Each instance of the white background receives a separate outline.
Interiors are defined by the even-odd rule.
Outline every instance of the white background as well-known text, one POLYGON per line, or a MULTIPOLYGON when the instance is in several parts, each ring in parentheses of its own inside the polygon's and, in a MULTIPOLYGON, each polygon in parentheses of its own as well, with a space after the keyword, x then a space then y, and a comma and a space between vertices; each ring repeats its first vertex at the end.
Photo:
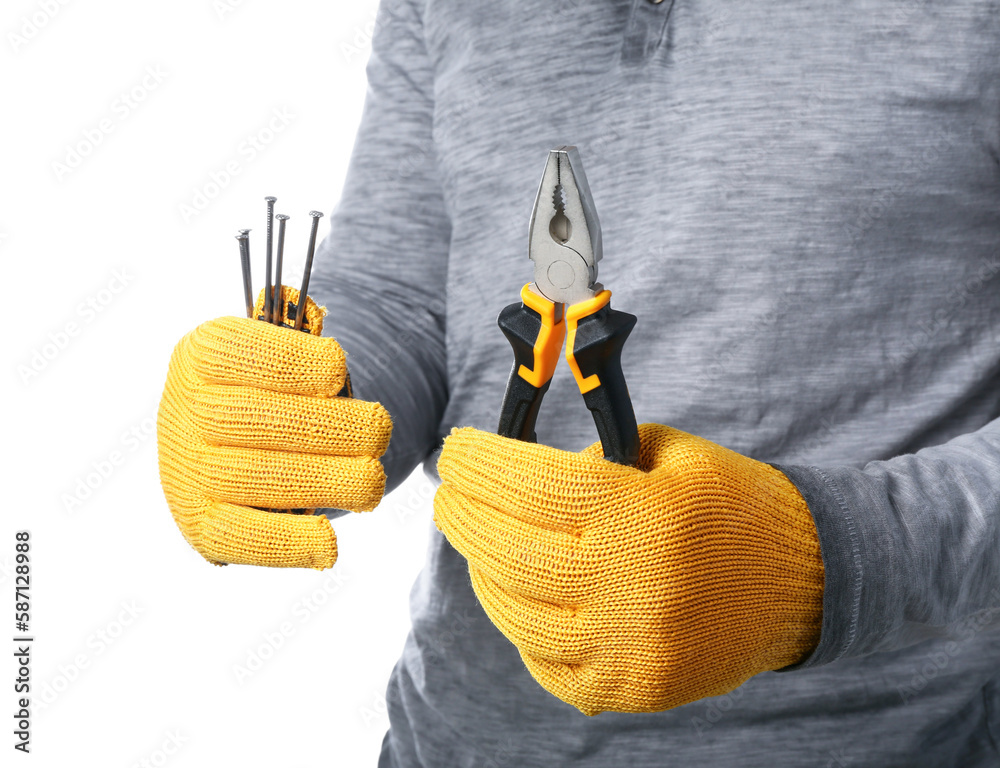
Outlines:
POLYGON ((330 212, 338 200, 361 110, 375 1, 184 0, 173 2, 7 0, 0 15, 0 101, 4 106, 0 175, 0 261, 11 308, 4 337, 4 486, 0 552, 2 765, 82 765, 259 766, 373 765, 386 727, 383 691, 408 629, 407 595, 424 556, 432 489, 418 474, 372 513, 335 520, 341 561, 326 572, 209 566, 187 545, 175 527, 159 488, 153 425, 170 353, 178 338, 204 320, 243 311, 236 229, 254 227, 260 288, 264 195, 278 196, 277 211, 291 214, 285 274, 297 284, 304 258, 307 210, 330 212), (30 757, 13 752, 13 584, 14 530, 31 530, 33 670, 36 703, 30 757), (279 133, 262 133, 276 109, 293 116, 279 133), (174 737, 181 745, 164 761, 163 746, 174 737), (227 180, 220 172, 235 159, 240 171, 227 180), (262 149, 250 151, 247 138, 256 135, 262 149))

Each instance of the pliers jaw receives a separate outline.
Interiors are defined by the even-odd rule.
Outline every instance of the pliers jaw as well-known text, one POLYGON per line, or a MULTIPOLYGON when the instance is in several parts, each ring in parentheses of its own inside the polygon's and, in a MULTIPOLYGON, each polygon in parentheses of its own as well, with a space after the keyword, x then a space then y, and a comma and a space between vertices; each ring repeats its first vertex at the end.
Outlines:
POLYGON ((534 280, 532 290, 556 304, 574 304, 591 298, 601 291, 601 286, 597 282, 598 263, 602 257, 602 237, 600 224, 588 183, 577 148, 572 146, 562 146, 550 151, 537 194, 529 227, 529 257, 534 263, 534 280))

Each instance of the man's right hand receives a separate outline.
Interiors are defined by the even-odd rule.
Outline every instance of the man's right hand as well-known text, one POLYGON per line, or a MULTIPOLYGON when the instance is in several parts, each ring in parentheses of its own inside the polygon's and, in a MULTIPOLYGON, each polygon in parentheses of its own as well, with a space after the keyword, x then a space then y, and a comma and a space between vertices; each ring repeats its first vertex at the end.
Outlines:
POLYGON ((384 491, 385 475, 378 458, 387 450, 392 424, 382 405, 338 396, 348 375, 344 352, 334 339, 319 337, 323 311, 310 302, 307 311, 312 333, 303 333, 252 319, 225 317, 205 323, 181 339, 172 356, 158 416, 158 446, 161 483, 174 519, 188 542, 207 560, 216 564, 239 563, 277 567, 329 568, 337 559, 336 538, 326 516, 310 514, 314 508, 328 507, 369 512, 378 504, 384 491))

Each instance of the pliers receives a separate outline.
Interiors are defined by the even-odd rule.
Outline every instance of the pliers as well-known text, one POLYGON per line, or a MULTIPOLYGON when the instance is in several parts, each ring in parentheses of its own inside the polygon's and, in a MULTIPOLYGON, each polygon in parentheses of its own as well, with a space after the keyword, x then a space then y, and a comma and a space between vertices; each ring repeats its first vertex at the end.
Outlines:
POLYGON ((610 307, 611 292, 597 282, 597 263, 602 257, 602 231, 576 146, 561 146, 549 152, 529 225, 529 257, 534 263, 534 281, 521 288, 521 300, 502 309, 497 323, 513 348, 514 362, 503 398, 498 434, 535 443, 535 425, 541 402, 550 384, 565 338, 566 359, 595 422, 606 460, 633 466, 638 458, 639 441, 636 420, 621 366, 622 349, 638 318, 610 307))

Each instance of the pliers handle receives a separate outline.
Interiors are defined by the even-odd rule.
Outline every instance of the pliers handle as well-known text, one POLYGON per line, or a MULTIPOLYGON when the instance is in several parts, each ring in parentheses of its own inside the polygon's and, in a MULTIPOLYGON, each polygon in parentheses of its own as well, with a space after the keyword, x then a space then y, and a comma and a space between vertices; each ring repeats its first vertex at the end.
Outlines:
POLYGON ((636 419, 621 366, 621 352, 637 320, 636 316, 610 308, 611 291, 602 290, 590 299, 569 305, 553 302, 538 294, 527 284, 521 290, 521 302, 508 305, 498 316, 498 325, 512 346, 515 358, 502 404, 498 434, 530 442, 536 442, 535 425, 542 400, 551 383, 564 338, 566 342, 566 358, 585 402, 593 417, 606 459, 625 465, 635 465, 638 458, 639 441, 636 419))

